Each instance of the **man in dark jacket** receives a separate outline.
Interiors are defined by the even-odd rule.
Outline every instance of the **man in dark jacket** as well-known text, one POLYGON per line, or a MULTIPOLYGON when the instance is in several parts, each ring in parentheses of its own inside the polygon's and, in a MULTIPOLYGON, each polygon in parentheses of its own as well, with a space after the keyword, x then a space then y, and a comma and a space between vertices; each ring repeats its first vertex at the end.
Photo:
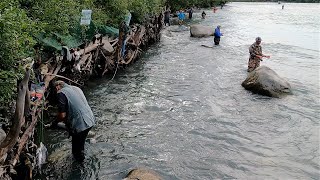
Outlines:
POLYGON ((192 7, 191 9, 190 7, 188 11, 189 17, 189 19, 192 19, 193 11, 192 7))
POLYGON ((57 120, 52 124, 56 124, 61 121, 65 123, 67 128, 69 132, 72 137, 72 151, 73 155, 76 160, 81 162, 85 159, 84 154, 84 148, 85 140, 90 130, 95 124, 95 119, 92 111, 81 89, 75 86, 69 85, 63 81, 56 81, 54 85, 55 85, 57 91, 58 101, 58 116, 57 120))
POLYGON ((165 11, 164 16, 164 24, 166 27, 167 23, 169 27, 170 25, 170 10, 169 9, 165 11))
POLYGON ((201 15, 202 15, 202 19, 205 19, 206 15, 205 11, 203 11, 201 15))

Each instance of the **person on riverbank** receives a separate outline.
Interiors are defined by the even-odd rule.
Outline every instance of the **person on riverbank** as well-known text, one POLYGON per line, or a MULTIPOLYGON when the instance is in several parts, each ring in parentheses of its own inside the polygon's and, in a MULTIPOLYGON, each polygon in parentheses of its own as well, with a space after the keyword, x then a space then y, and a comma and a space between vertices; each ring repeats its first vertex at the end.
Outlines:
POLYGON ((248 63, 248 70, 246 71, 250 72, 254 70, 258 67, 260 66, 260 60, 261 62, 263 57, 270 58, 270 56, 266 55, 265 56, 262 52, 262 48, 260 44, 261 44, 262 39, 259 37, 257 37, 254 43, 249 47, 249 51, 250 55, 248 63))
POLYGON ((179 21, 179 25, 182 25, 184 21, 185 17, 185 15, 183 11, 181 10, 180 9, 178 16, 179 21))
POLYGON ((65 123, 70 136, 72 136, 72 153, 74 157, 77 161, 81 162, 85 159, 84 154, 84 148, 85 140, 90 130, 95 124, 95 118, 91 109, 81 89, 75 86, 69 85, 63 81, 55 81, 54 85, 57 91, 58 105, 58 116, 57 121, 53 122, 52 126, 56 126, 58 122, 63 122, 65 123))
POLYGON ((220 31, 220 27, 222 26, 218 25, 215 30, 214 35, 214 41, 215 45, 219 45, 221 36, 223 36, 223 35, 220 31))
POLYGON ((168 23, 168 26, 170 26, 170 11, 168 8, 164 13, 164 25, 165 27, 168 23))
POLYGON ((203 20, 204 18, 205 20, 206 15, 205 11, 203 11, 201 15, 203 20))

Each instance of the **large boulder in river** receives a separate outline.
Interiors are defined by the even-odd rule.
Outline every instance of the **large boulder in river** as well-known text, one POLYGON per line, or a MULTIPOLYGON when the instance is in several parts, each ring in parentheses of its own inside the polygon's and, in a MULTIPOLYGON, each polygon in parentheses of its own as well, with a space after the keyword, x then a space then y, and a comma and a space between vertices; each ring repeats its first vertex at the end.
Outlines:
POLYGON ((149 169, 136 168, 138 169, 134 169, 130 171, 124 180, 138 180, 136 179, 143 180, 159 180, 163 179, 154 171, 149 169))
POLYGON ((202 37, 213 36, 214 33, 212 28, 207 26, 199 25, 193 25, 190 27, 190 31, 191 37, 202 37))
POLYGON ((258 94, 259 94, 272 97, 279 97, 284 94, 291 94, 291 87, 289 83, 284 79, 280 77, 277 73, 268 67, 264 66, 260 66, 249 74, 245 81, 242 82, 242 86, 246 89, 258 94))

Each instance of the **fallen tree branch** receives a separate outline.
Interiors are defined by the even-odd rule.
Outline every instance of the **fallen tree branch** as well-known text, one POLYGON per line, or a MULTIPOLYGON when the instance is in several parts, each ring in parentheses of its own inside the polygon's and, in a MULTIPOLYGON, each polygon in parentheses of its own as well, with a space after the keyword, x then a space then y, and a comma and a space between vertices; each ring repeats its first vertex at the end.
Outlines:
POLYGON ((84 54, 92 51, 96 49, 100 44, 98 43, 96 43, 92 45, 85 48, 86 49, 81 49, 78 51, 79 55, 83 55, 84 54))
POLYGON ((22 126, 24 123, 25 119, 24 114, 25 102, 28 86, 29 79, 30 75, 30 69, 28 69, 25 74, 24 78, 23 79, 20 83, 18 87, 18 94, 16 106, 16 109, 14 117, 13 124, 8 134, 0 146, 0 159, 10 150, 11 150, 16 143, 22 126))
POLYGON ((65 79, 74 83, 80 86, 83 86, 78 83, 66 77, 60 75, 48 73, 44 73, 43 75, 49 76, 53 76, 65 79))
POLYGON ((18 149, 16 154, 14 158, 12 159, 11 163, 14 167, 18 161, 20 154, 22 150, 25 146, 25 145, 30 137, 33 131, 38 120, 36 113, 38 106, 39 103, 38 102, 35 106, 33 111, 31 115, 32 115, 32 121, 28 128, 26 129, 24 133, 20 139, 18 149))

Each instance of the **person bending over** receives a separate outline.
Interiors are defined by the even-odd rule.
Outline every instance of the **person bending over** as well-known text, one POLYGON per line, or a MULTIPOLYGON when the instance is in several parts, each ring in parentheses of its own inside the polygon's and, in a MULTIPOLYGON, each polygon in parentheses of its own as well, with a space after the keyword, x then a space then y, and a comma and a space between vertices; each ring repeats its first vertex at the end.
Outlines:
POLYGON ((58 117, 56 121, 52 123, 52 126, 56 126, 58 122, 65 122, 67 129, 72 137, 72 153, 74 157, 77 161, 81 162, 85 159, 84 152, 84 148, 85 140, 90 130, 95 124, 95 118, 91 109, 81 89, 75 86, 69 85, 63 81, 56 81, 54 84, 57 91, 58 103, 58 117))

